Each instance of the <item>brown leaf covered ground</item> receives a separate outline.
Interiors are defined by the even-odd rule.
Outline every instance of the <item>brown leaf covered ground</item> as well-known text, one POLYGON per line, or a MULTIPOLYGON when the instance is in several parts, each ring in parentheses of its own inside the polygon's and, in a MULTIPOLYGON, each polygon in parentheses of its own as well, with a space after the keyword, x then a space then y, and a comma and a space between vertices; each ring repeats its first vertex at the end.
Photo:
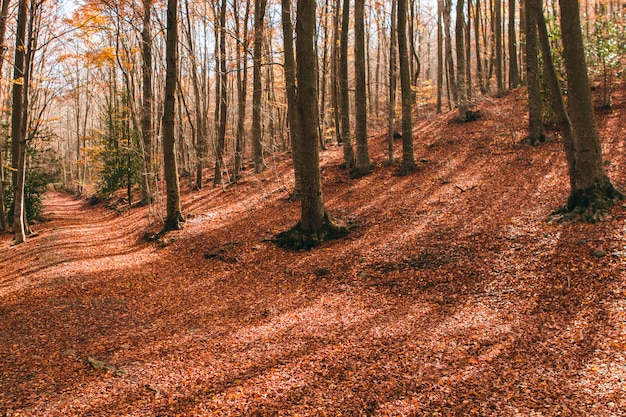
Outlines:
MULTIPOLYGON (((563 150, 559 140, 534 148, 520 147, 525 128, 523 91, 516 91, 504 99, 479 101, 481 120, 463 125, 453 122, 453 113, 421 120, 414 131, 419 170, 408 177, 398 177, 384 163, 385 138, 377 137, 370 142, 375 168, 370 176, 351 180, 340 168, 341 148, 332 147, 322 155, 325 199, 332 217, 357 226, 346 239, 329 242, 311 252, 286 252, 267 240, 296 223, 299 204, 287 202, 292 180, 285 154, 267 160, 272 169, 257 177, 249 172, 239 184, 184 194, 184 212, 190 216, 183 231, 169 234, 166 242, 145 242, 141 236, 153 229, 146 208, 116 212, 52 191, 46 199, 46 222, 35 226, 40 235, 15 248, 9 235, 0 236, 0 415, 11 416, 616 416, 626 415, 626 207, 613 207, 606 222, 597 224, 547 225, 547 215, 564 203, 568 190, 563 150), (602 249, 607 256, 595 257, 591 252, 602 249)), ((612 111, 599 114, 607 170, 618 188, 626 189, 625 106, 621 97, 612 111)))

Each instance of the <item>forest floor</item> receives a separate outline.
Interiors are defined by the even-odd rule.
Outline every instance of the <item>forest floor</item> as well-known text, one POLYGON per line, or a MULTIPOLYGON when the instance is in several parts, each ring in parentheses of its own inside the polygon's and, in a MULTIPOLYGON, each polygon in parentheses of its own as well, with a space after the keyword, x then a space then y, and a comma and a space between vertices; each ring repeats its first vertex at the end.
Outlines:
MULTIPOLYGON (((287 154, 268 158, 269 170, 256 176, 249 172, 236 185, 183 193, 185 227, 158 242, 146 242, 143 235, 159 226, 146 207, 115 211, 53 191, 46 196, 45 221, 34 226, 39 235, 16 247, 8 234, 0 236, 0 416, 626 416, 626 204, 611 208, 606 221, 596 224, 546 224, 547 216, 565 202, 569 190, 564 153, 559 139, 534 148, 521 147, 526 124, 524 91, 515 91, 501 99, 482 99, 478 104, 482 117, 473 123, 457 124, 453 112, 417 121, 414 140, 420 169, 406 177, 395 176, 395 167, 385 167, 385 137, 372 137, 370 144, 375 168, 369 176, 352 180, 340 167, 342 149, 331 145, 322 154, 324 194, 330 215, 341 222, 357 225, 348 236, 304 253, 281 250, 269 240, 298 221, 300 204, 287 202, 292 183, 287 154)), ((621 94, 612 110, 598 113, 608 174, 619 188, 626 191, 626 100, 621 94)))

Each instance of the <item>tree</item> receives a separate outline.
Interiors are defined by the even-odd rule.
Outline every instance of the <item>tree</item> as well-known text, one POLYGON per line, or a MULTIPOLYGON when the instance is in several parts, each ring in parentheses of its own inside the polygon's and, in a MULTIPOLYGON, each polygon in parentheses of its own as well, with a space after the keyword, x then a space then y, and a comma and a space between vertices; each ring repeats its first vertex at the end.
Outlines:
POLYGON ((26 147, 25 126, 24 115, 28 107, 25 103, 26 94, 24 90, 28 79, 28 74, 25 70, 29 66, 25 64, 27 47, 26 32, 29 4, 28 0, 20 0, 18 7, 18 18, 17 22, 12 93, 11 139, 12 143, 14 173, 13 177, 14 195, 13 225, 16 244, 22 243, 26 240, 27 228, 24 204, 25 167, 26 147))
POLYGON ((253 88, 252 123, 252 130, 253 152, 256 173, 260 173, 266 169, 266 165, 263 156, 261 116, 262 88, 262 83, 261 79, 262 75, 261 69, 262 63, 263 29, 263 23, 266 10, 267 0, 255 0, 254 23, 254 31, 253 88))
POLYGON ((537 24, 535 14, 531 6, 525 7, 526 29, 525 35, 526 53, 526 71, 528 98, 529 118, 529 134, 525 140, 528 145, 536 146, 540 143, 545 141, 546 137, 543 122, 542 100, 539 79, 539 68, 537 44, 537 24))
POLYGON ((224 168, 224 163, 223 156, 225 144, 227 111, 227 91, 226 46, 226 0, 222 0, 220 8, 219 21, 219 51, 217 60, 218 68, 218 73, 216 82, 220 94, 216 96, 216 111, 218 114, 217 121, 216 156, 215 170, 214 177, 214 186, 223 184, 222 172, 224 168))
POLYGON ((142 43, 142 105, 141 124, 143 165, 142 174, 142 202, 145 204, 151 204, 152 196, 153 167, 152 158, 153 130, 152 123, 153 99, 152 80, 153 76, 152 65, 152 47, 151 16, 152 0, 143 0, 143 26, 141 35, 142 43))
POLYGON ((175 144, 175 106, 178 77, 178 55, 177 51, 178 35, 177 12, 177 0, 168 0, 167 7, 166 50, 166 72, 162 124, 164 163, 166 187, 166 218, 162 233, 173 230, 181 229, 181 223, 184 222, 180 202, 180 192, 175 144))
POLYGON ((402 164, 399 171, 399 175, 406 175, 415 170, 416 165, 415 162, 413 145, 412 106, 413 95, 411 89, 411 77, 410 73, 407 36, 407 0, 398 0, 398 22, 397 26, 398 30, 398 43, 399 57, 402 110, 402 139, 403 143, 402 160, 402 164))
POLYGON ((355 117, 356 127, 355 131, 356 147, 356 162, 351 174, 352 177, 360 177, 369 173, 371 169, 371 164, 368 151, 367 128, 367 98, 365 50, 364 9, 365 0, 355 0, 355 73, 356 82, 355 89, 355 105, 356 113, 355 117))
POLYGON ((343 165, 348 171, 353 169, 355 162, 355 157, 352 145, 350 126, 350 105, 348 72, 348 37, 350 9, 350 0, 344 0, 343 5, 341 30, 340 39, 340 58, 339 69, 340 99, 341 135, 343 150, 343 154, 344 158, 343 165))
POLYGON ((516 14, 516 0, 509 0, 509 15, 508 34, 509 40, 508 44, 509 50, 509 88, 512 89, 517 87, 520 82, 519 71, 517 63, 517 46, 515 18, 516 14))
POLYGON ((567 75, 568 103, 574 138, 573 150, 574 158, 573 175, 570 194, 567 204, 560 214, 566 219, 575 218, 594 222, 603 219, 607 209, 623 198, 623 194, 615 189, 604 169, 600 144, 591 94, 591 87, 588 75, 580 19, 579 0, 559 0, 561 15, 560 19, 562 34, 564 63, 567 75))
POLYGON ((457 0, 456 17, 456 44, 457 66, 457 82, 458 112, 458 118, 460 122, 465 122, 468 120, 469 108, 469 104, 466 85, 466 64, 465 47, 464 43, 465 39, 464 1, 465 0, 457 0))
MULTIPOLYGON (((6 187, 4 171, 3 152, 3 146, 0 141, 0 230, 5 230, 8 228, 8 224, 5 212, 5 191, 6 187)), ((10 0, 3 0, 0 12, 0 72, 1 74, 4 61, 4 56, 6 51, 5 40, 7 21, 10 0)))
POLYGON ((503 55, 502 22, 502 0, 494 0, 494 9, 493 22, 495 38, 495 48, 497 91, 497 96, 502 97, 505 92, 504 86, 503 61, 503 55))
POLYGON ((389 80, 388 125, 388 165, 394 165, 394 140, 397 133, 395 125, 396 121, 396 100, 397 78, 397 66, 396 62, 397 58, 397 1, 392 2, 390 29, 390 44, 389 67, 389 80))
POLYGON ((296 39, 296 80, 298 85, 297 98, 298 116, 300 120, 302 143, 301 149, 302 155, 302 184, 301 219, 293 228, 276 236, 276 241, 279 246, 294 249, 308 249, 316 246, 326 240, 341 237, 347 233, 347 229, 336 225, 330 220, 325 208, 321 182, 319 159, 319 125, 317 79, 315 72, 316 57, 314 43, 315 30, 316 0, 297 0, 296 39))
POLYGON ((284 47, 284 69, 286 88, 287 102, 288 106, 287 113, 292 150, 292 155, 294 166, 294 190, 290 198, 291 201, 299 200, 301 196, 301 179, 302 175, 301 168, 302 160, 300 119, 297 112, 296 68, 293 47, 293 27, 291 21, 291 7, 290 0, 281 0, 282 11, 282 20, 284 47))

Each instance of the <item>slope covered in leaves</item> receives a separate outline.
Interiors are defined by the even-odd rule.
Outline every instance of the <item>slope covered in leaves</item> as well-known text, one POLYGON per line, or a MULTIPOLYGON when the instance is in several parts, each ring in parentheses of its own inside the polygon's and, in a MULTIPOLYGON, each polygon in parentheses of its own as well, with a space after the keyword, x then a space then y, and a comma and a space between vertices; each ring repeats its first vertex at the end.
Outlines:
MULTIPOLYGON (((524 135, 524 95, 518 90, 504 99, 480 101, 481 120, 463 125, 455 123, 453 113, 421 120, 415 128, 418 172, 399 178, 384 163, 385 138, 372 137, 373 174, 352 180, 340 169, 341 149, 332 146, 322 154, 324 191, 328 210, 335 219, 357 226, 346 239, 329 242, 311 252, 288 252, 273 246, 269 238, 296 223, 300 207, 287 201, 292 181, 286 155, 267 159, 271 169, 260 175, 249 174, 235 186, 184 193, 184 210, 189 217, 184 230, 172 233, 162 242, 145 242, 142 235, 155 228, 146 208, 115 212, 51 191, 46 201, 47 222, 37 225, 38 236, 15 248, 8 235, 0 236, 0 414, 8 416, 366 416, 617 416, 626 414, 626 207, 613 207, 606 221, 598 224, 547 225, 547 215, 565 201, 568 190, 563 152, 559 139, 536 148, 519 147, 524 135)), ((621 100, 611 112, 598 115, 608 172, 619 189, 626 190, 625 109, 621 100)))

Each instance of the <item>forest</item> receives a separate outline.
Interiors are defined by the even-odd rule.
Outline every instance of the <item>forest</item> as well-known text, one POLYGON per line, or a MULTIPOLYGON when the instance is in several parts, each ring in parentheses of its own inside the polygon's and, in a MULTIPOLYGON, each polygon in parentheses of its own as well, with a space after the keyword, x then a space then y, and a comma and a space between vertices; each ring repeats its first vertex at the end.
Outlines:
POLYGON ((0 416, 620 416, 626 413, 626 83, 623 77, 626 47, 626 2, 615 0, 317 0, 135 0, 107 1, 1 0, 0 17, 0 199, 0 416))

